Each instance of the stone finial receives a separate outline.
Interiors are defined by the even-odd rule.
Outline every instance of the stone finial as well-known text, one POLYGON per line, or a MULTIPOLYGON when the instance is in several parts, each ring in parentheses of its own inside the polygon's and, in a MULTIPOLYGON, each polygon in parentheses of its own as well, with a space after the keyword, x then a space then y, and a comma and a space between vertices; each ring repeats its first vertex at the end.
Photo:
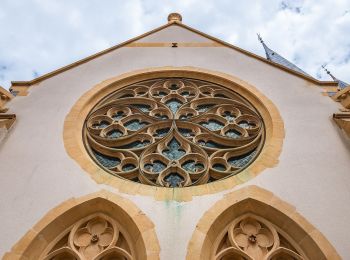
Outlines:
POLYGON ((178 13, 170 13, 168 16, 168 20, 169 24, 171 22, 177 22, 181 23, 182 21, 182 16, 178 13))

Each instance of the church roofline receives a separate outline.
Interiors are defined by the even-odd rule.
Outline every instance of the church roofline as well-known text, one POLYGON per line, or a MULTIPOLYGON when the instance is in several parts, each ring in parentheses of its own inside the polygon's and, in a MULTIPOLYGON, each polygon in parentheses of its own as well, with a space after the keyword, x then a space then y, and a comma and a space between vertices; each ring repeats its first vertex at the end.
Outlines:
POLYGON ((297 76, 315 84, 322 86, 328 86, 332 87, 337 85, 337 83, 333 81, 321 81, 293 70, 289 68, 268 60, 258 55, 226 42, 202 32, 184 24, 180 21, 176 20, 170 20, 168 23, 152 30, 133 38, 104 50, 77 61, 36 78, 28 81, 11 81, 11 86, 10 91, 12 87, 28 87, 39 83, 49 78, 73 68, 90 61, 103 55, 115 50, 126 46, 131 43, 150 35, 166 28, 174 25, 179 26, 223 45, 224 46, 233 49, 246 55, 259 60, 267 64, 271 65, 284 71, 297 76))

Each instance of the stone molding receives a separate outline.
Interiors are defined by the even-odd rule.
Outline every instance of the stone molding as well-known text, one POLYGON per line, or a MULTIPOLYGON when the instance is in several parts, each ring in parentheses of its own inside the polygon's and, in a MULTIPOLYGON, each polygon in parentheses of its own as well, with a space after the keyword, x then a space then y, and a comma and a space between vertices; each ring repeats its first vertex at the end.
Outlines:
POLYGON ((133 246, 136 255, 136 259, 149 260, 154 260, 159 259, 160 248, 154 227, 154 225, 148 217, 133 203, 129 200, 108 191, 103 190, 98 192, 84 196, 80 198, 72 198, 62 203, 51 210, 22 237, 12 248, 10 252, 6 253, 3 257, 4 260, 15 260, 19 259, 23 260, 36 259, 40 259, 41 255, 50 244, 56 243, 55 239, 58 235, 78 221, 92 214, 101 213, 116 219, 121 223, 123 228, 129 235, 128 239, 133 246))
POLYGON ((227 74, 191 67, 162 67, 145 69, 123 74, 105 81, 95 86, 83 95, 75 104, 70 111, 65 120, 63 132, 64 145, 69 156, 77 162, 97 183, 109 185, 117 189, 121 192, 125 192, 129 194, 153 195, 157 200, 166 200, 189 201, 195 196, 214 193, 229 189, 254 177, 265 169, 276 165, 281 151, 284 137, 284 123, 275 105, 266 97, 254 87, 243 81, 237 78, 227 74), (163 76, 164 77, 186 77, 209 81, 224 86, 233 90, 247 99, 259 112, 264 122, 266 131, 265 144, 258 158, 248 167, 240 173, 234 176, 215 182, 193 187, 173 188, 154 187, 128 181, 113 176, 98 166, 91 158, 85 149, 82 137, 82 133, 84 122, 88 114, 98 101, 109 94, 125 86, 144 80, 163 76))
POLYGON ((343 113, 337 113, 333 114, 333 119, 340 129, 344 130, 344 131, 350 139, 350 112, 345 112, 343 113))
POLYGON ((336 93, 333 97, 333 100, 340 102, 343 107, 349 109, 350 107, 350 86, 349 86, 345 88, 336 93))
MULTIPOLYGON (((9 130, 16 120, 16 115, 14 114, 8 114, 5 112, 8 112, 8 108, 4 106, 14 98, 14 97, 10 92, 0 86, 0 128, 4 128, 6 131, 9 130)), ((0 138, 1 140, 1 136, 0 138)))
POLYGON ((259 216, 273 224, 284 236, 289 238, 294 242, 293 246, 305 253, 307 259, 330 259, 334 260, 341 259, 334 248, 319 230, 311 224, 301 215, 297 212, 295 207, 283 201, 272 193, 266 190, 256 186, 248 186, 227 194, 206 212, 199 221, 192 235, 192 237, 188 245, 187 260, 202 260, 211 259, 213 247, 218 237, 230 222, 246 214, 250 213, 259 216))

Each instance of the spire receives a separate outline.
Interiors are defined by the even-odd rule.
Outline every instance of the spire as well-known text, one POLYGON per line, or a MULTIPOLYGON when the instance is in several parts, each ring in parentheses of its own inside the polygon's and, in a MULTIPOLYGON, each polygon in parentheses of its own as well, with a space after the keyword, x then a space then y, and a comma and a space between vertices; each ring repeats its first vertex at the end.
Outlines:
POLYGON ((307 76, 311 76, 305 72, 298 67, 294 64, 283 57, 269 48, 267 47, 259 33, 258 35, 257 33, 259 41, 261 42, 264 48, 266 56, 267 59, 273 62, 281 65, 288 68, 303 74, 307 76))
POLYGON ((325 64, 321 66, 325 71, 333 80, 334 81, 338 83, 338 86, 339 90, 346 88, 346 87, 350 85, 345 82, 338 79, 326 68, 326 64, 325 64))

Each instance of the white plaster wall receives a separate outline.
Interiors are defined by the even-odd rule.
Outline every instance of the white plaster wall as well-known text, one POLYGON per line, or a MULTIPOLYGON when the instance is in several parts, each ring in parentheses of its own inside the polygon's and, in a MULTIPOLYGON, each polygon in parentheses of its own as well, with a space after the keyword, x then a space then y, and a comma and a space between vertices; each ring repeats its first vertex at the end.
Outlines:
MULTIPOLYGON (((330 118, 338 108, 337 104, 320 94, 320 89, 297 77, 225 47, 201 48, 133 48, 120 49, 49 79, 30 89, 30 94, 25 97, 16 97, 9 105, 12 113, 17 113, 17 123, 4 141, 0 145, 0 215, 2 237, 0 245, 0 255, 9 250, 18 239, 52 208, 73 196, 78 197, 104 188, 117 191, 103 185, 97 185, 67 154, 64 148, 62 135, 65 116, 77 100, 88 90, 101 81, 127 72, 148 67, 169 66, 193 66, 226 73, 240 78, 253 85, 266 95, 278 107, 285 124, 286 134, 279 164, 275 168, 267 169, 257 177, 234 189, 238 189, 246 185, 255 184, 270 191, 291 204, 326 236, 344 259, 350 259, 350 245, 348 239, 350 228, 350 208, 348 204, 350 200, 350 150, 348 144, 330 118)), ((183 203, 168 201, 156 201, 150 197, 119 194, 130 199, 149 216, 155 224, 161 248, 161 258, 172 260, 184 259, 188 243, 196 224, 205 211, 222 197, 223 192, 194 198, 191 202, 183 203)), ((183 33, 183 29, 177 27, 156 34, 148 38, 155 42, 172 41, 171 35, 186 42, 196 41, 197 35, 183 33)), ((208 41, 203 38, 197 41, 208 41)))

